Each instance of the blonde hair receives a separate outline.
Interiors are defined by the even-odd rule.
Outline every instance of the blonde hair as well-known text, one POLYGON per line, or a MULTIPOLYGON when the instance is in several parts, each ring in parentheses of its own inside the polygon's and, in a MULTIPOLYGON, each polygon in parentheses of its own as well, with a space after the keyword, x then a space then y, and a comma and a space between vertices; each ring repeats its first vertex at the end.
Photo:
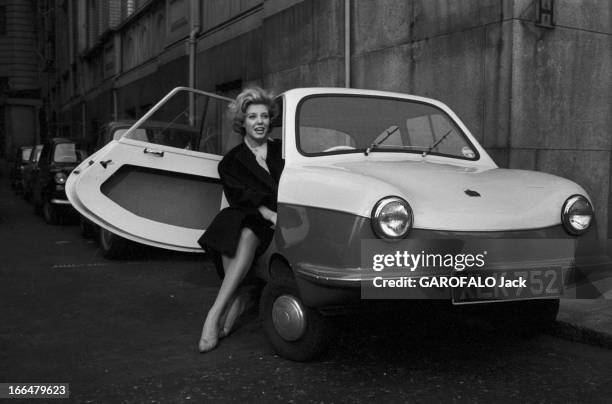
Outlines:
POLYGON ((243 126, 246 116, 246 111, 250 105, 263 105, 267 106, 270 116, 270 121, 274 118, 276 114, 274 110, 273 101, 273 96, 272 92, 266 91, 259 87, 250 87, 244 89, 229 106, 230 113, 233 114, 232 121, 232 127, 235 132, 243 136, 246 134, 245 130, 243 126))

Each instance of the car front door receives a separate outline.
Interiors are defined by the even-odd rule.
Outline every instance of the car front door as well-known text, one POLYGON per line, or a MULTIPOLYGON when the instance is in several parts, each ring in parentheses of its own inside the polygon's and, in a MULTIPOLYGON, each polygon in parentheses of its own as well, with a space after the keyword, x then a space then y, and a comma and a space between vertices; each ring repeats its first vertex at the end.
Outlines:
POLYGON ((112 141, 82 163, 70 176, 67 183, 67 195, 73 206, 83 215, 100 226, 125 238, 144 244, 179 251, 202 252, 197 241, 222 206, 224 198, 216 166, 230 146, 229 131, 231 123, 224 117, 229 99, 187 88, 177 88, 165 97, 118 140, 112 141), (146 137, 132 135, 146 128, 146 137), (154 129, 146 122, 155 121, 154 129))

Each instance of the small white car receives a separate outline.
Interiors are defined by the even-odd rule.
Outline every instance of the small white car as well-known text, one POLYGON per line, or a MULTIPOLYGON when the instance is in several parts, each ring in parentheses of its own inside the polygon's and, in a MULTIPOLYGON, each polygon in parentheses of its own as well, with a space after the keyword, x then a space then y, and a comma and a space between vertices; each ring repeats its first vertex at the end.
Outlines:
MULTIPOLYGON (((363 298, 397 298, 397 288, 371 289, 375 282, 409 279, 429 281, 399 298, 444 299, 455 304, 488 303, 496 321, 516 320, 517 327, 543 326, 555 320, 564 282, 573 266, 573 244, 579 239, 596 235, 592 203, 584 189, 569 180, 539 172, 499 168, 458 117, 440 101, 398 93, 340 88, 303 88, 287 91, 276 98, 279 115, 272 123, 272 137, 282 138, 285 164, 278 191, 278 220, 274 241, 255 266, 255 274, 266 282, 259 305, 265 329, 276 352, 293 360, 307 360, 321 352, 329 342, 330 312, 364 303, 363 298), (482 256, 476 269, 480 275, 501 274, 510 280, 523 279, 528 284, 470 289, 437 282, 444 277, 452 278, 469 273, 439 262, 433 267, 394 272, 400 264, 395 261, 383 271, 373 265, 373 256, 408 253, 423 256, 442 248, 456 260, 470 243, 482 256), (558 242, 539 256, 538 240, 558 242), (499 256, 493 261, 483 258, 490 246, 499 256), (511 243, 514 254, 508 254, 503 240, 516 240, 511 243)), ((137 242, 173 250, 201 252, 197 240, 220 209, 226 204, 216 168, 224 153, 241 141, 225 115, 229 99, 189 88, 176 88, 130 129, 120 140, 112 142, 84 161, 69 177, 67 188, 70 201, 85 217, 114 233, 137 242), (132 139, 129 135, 149 120, 188 125, 198 130, 199 140, 187 149, 132 139)))

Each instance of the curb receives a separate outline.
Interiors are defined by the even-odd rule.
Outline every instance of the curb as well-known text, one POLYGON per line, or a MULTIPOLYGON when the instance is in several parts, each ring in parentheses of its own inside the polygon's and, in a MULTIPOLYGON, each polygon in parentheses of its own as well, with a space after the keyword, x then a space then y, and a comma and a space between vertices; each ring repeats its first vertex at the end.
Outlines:
POLYGON ((597 346, 608 349, 612 349, 612 334, 591 329, 586 327, 580 326, 561 320, 557 320, 557 321, 551 330, 546 331, 547 334, 571 341, 597 346))

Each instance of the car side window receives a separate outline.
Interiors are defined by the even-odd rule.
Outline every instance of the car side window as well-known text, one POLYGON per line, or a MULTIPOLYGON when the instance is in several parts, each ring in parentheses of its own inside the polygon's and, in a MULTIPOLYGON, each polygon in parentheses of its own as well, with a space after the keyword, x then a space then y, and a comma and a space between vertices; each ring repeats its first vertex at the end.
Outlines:
POLYGON ((232 123, 228 116, 228 106, 231 100, 220 96, 194 91, 186 91, 182 89, 172 92, 172 96, 164 99, 163 103, 156 105, 152 111, 148 112, 146 118, 129 132, 123 135, 125 137, 178 149, 196 151, 218 155, 223 155, 242 140, 241 136, 233 132, 232 123))
POLYGON ((209 99, 202 111, 202 128, 199 140, 198 151, 222 156, 242 141, 242 136, 234 131, 232 127, 232 121, 227 107, 229 102, 211 97, 205 97, 209 99))
POLYGON ((34 164, 38 162, 39 159, 42 151, 42 147, 43 146, 39 145, 35 147, 34 151, 30 154, 29 163, 30 163, 34 164))
MULTIPOLYGON (((146 128, 137 128, 130 133, 126 138, 137 140, 145 142, 150 142, 151 137, 146 128)), ((119 140, 130 128, 120 128, 115 130, 112 136, 112 140, 119 140)))
POLYGON ((280 96, 275 99, 272 107, 273 111, 273 118, 270 124, 270 133, 269 137, 273 139, 282 139, 283 112, 283 104, 284 100, 282 96, 280 96))

